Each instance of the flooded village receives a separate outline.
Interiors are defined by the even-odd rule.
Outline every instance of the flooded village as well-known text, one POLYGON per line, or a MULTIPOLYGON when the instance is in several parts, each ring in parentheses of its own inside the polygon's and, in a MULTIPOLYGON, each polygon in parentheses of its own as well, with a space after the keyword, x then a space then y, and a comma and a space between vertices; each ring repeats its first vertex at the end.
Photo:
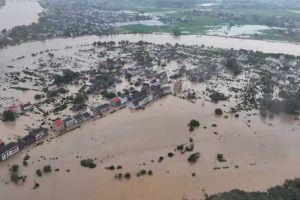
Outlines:
MULTIPOLYGON (((132 6, 130 1, 122 5, 90 0, 73 4, 68 1, 40 1, 44 10, 39 16, 38 22, 2 31, 0 38, 0 138, 0 200, 12 199, 51 200, 55 199, 126 200, 172 200, 176 199, 221 200, 237 195, 248 195, 259 199, 274 200, 285 199, 283 188, 297 188, 288 197, 297 197, 299 176, 300 124, 300 58, 299 45, 295 43, 280 42, 198 35, 177 35, 173 33, 115 34, 115 22, 132 22, 157 19, 152 15, 124 10, 126 6, 132 6)), ((222 12, 210 12, 206 10, 190 10, 192 4, 175 3, 163 12, 179 8, 184 9, 181 14, 194 15, 203 14, 223 16, 222 12)), ((227 2, 221 7, 225 9, 239 8, 239 3, 227 2)), ((138 5, 153 8, 148 1, 140 1, 138 5)), ((246 16, 225 13, 228 18, 246 16)), ((15 4, 8 1, 4 4, 0 2, 0 7, 15 4)), ((159 19, 169 19, 166 15, 161 15, 159 19)), ((264 16, 260 16, 264 21, 269 19, 264 16)), ((291 9, 287 4, 283 9, 291 9)), ((161 5, 169 4, 162 0, 161 5)))

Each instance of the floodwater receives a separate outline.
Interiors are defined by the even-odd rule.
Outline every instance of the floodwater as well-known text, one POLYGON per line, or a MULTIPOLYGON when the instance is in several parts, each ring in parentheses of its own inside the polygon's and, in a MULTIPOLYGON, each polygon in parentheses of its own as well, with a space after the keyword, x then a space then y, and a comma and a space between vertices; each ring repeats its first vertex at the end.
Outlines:
MULTIPOLYGON (((245 112, 240 113, 240 117, 236 118, 227 112, 234 102, 222 102, 215 104, 201 100, 192 103, 171 95, 147 105, 145 110, 136 111, 126 108, 100 119, 93 119, 83 124, 81 128, 57 137, 50 138, 59 134, 51 132, 49 137, 41 140, 45 143, 35 147, 33 145, 6 161, 0 164, 0 187, 1 199, 21 199, 42 200, 65 199, 80 200, 84 199, 95 200, 103 199, 112 200, 179 200, 183 197, 191 199, 203 199, 205 193, 212 194, 237 188, 249 191, 261 191, 278 184, 282 184, 285 179, 300 177, 299 164, 300 137, 299 120, 295 120, 293 116, 280 115, 272 119, 263 119, 256 115, 247 116, 245 112), (188 163, 187 158, 191 153, 182 154, 174 151, 177 145, 189 143, 190 136, 194 141, 195 147, 194 152, 201 152, 201 158, 194 164, 188 163), (27 176, 26 183, 12 184, 9 177, 9 166, 13 164, 21 165, 19 174, 27 176), (80 167, 80 160, 93 157, 98 166, 94 169, 80 167), (41 169, 49 163, 54 171, 39 178, 35 173, 37 169, 41 169), (197 119, 202 125, 191 134, 186 126, 191 119, 197 119), (131 180, 118 180, 114 179, 115 173, 122 173, 131 172, 131 180), (136 173, 143 169, 153 171, 153 176, 136 177, 136 173), (215 108, 222 108, 228 118, 218 117, 213 114, 215 108), (22 167, 22 161, 26 152, 31 156, 28 167, 22 167), (104 168, 111 165, 123 165, 123 170, 108 171, 104 168), (218 153, 222 153, 228 162, 222 163, 217 162, 215 158, 218 153), (175 152, 175 156, 171 159, 166 155, 170 152, 175 152), (35 180, 41 186, 37 189, 33 190, 35 180), (157 160, 160 156, 165 158, 160 164, 157 160), (196 173, 196 177, 192 177, 192 172, 196 173), (220 170, 213 169, 221 166, 220 170), (218 124, 215 128, 211 124, 218 124), (58 168, 60 172, 54 172, 58 168)), ((62 49, 69 45, 74 48, 63 51, 67 56, 71 56, 79 49, 88 49, 92 46, 80 47, 85 44, 91 44, 95 41, 115 41, 128 40, 134 43, 141 40, 160 44, 169 43, 173 44, 177 43, 189 45, 203 45, 224 48, 244 49, 267 52, 300 55, 299 46, 295 44, 275 42, 248 40, 209 36, 187 36, 175 37, 163 34, 159 35, 119 35, 103 37, 91 36, 63 39, 65 38, 26 43, 0 50, 0 71, 1 75, 14 69, 5 67, 9 65, 22 69, 31 66, 33 59, 30 54, 49 49, 62 49), (24 59, 13 61, 12 60, 25 55, 24 59)), ((41 123, 35 121, 37 115, 31 114, 27 116, 22 116, 14 122, 8 123, 0 123, 0 138, 6 142, 27 134, 24 128, 28 126, 36 126, 41 123)), ((2 97, 13 96, 24 101, 32 101, 36 91, 28 91, 24 92, 12 90, 5 91, 0 87, 2 97)), ((184 88, 191 88, 197 91, 205 91, 205 85, 184 82, 184 88)), ((76 91, 78 87, 73 86, 68 89, 76 91)), ((257 114, 256 110, 249 114, 257 114)))
POLYGON ((129 25, 136 25, 138 24, 150 26, 162 26, 165 24, 163 23, 162 22, 158 20, 153 19, 151 20, 143 20, 139 21, 123 22, 113 24, 113 26, 118 27, 129 25))
MULTIPOLYGON (((213 27, 209 30, 205 32, 210 35, 227 36, 238 36, 259 34, 264 34, 260 31, 265 30, 271 30, 276 28, 263 25, 244 25, 240 26, 236 25, 235 26, 225 25, 226 26, 221 26, 213 27)), ((278 29, 277 27, 276 29, 278 29)))
POLYGON ((204 4, 199 4, 196 6, 204 7, 208 7, 216 5, 218 5, 218 3, 202 3, 204 4))
POLYGON ((11 2, 7 1, 5 6, 0 9, 0 30, 6 29, 10 29, 16 26, 24 25, 28 25, 34 22, 37 22, 38 18, 38 14, 42 12, 43 10, 39 3, 35 2, 23 2, 19 1, 15 2, 11 2))

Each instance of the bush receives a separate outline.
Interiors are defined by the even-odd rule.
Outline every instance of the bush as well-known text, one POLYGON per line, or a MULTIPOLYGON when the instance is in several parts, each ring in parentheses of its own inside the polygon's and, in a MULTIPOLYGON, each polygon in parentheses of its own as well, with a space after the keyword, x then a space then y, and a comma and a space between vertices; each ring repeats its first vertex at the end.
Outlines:
POLYGON ((43 171, 44 173, 48 173, 52 171, 52 169, 50 165, 46 165, 45 167, 44 165, 43 171))
POLYGON ((223 113, 222 109, 218 108, 216 109, 215 110, 215 114, 218 115, 222 115, 223 113))
POLYGON ((16 183, 18 182, 19 178, 17 174, 18 173, 11 173, 10 177, 13 182, 16 183))
POLYGON ((119 172, 118 177, 120 180, 123 176, 123 174, 121 173, 120 174, 119 172))
POLYGON ((164 159, 165 158, 161 156, 160 158, 159 156, 158 162, 162 162, 164 159))
POLYGON ((200 153, 195 153, 191 155, 190 155, 188 159, 189 162, 195 163, 200 157, 200 153))
POLYGON ((188 126, 193 127, 199 127, 200 125, 199 121, 192 119, 194 120, 191 120, 189 124, 188 125, 188 126))
POLYGON ((146 174, 146 170, 141 170, 140 173, 141 175, 145 175, 146 174))
POLYGON ((113 165, 109 167, 106 167, 107 170, 113 170, 111 171, 115 170, 115 167, 113 165))
POLYGON ((153 174, 152 170, 149 170, 148 173, 149 176, 152 176, 153 174))
POLYGON ((173 157, 174 155, 171 151, 169 154, 168 152, 168 157, 173 157))
POLYGON ((87 159, 85 160, 81 160, 80 164, 82 164, 80 165, 84 167, 95 168, 97 165, 93 162, 95 161, 91 159, 87 159))
POLYGON ((43 175, 41 170, 39 168, 37 171, 36 169, 36 174, 40 177, 43 175))
POLYGON ((35 183, 34 188, 33 186, 33 190, 38 188, 40 185, 39 183, 35 183))
POLYGON ((23 164, 24 166, 28 166, 28 162, 25 160, 23 160, 23 164))
POLYGON ((123 176, 127 179, 130 179, 131 178, 131 174, 128 172, 123 176))
POLYGON ((38 100, 42 98, 42 95, 38 94, 37 94, 33 97, 37 100, 38 100))
POLYGON ((177 150, 183 150, 184 149, 184 145, 182 144, 183 145, 178 145, 177 148, 177 150))
POLYGON ((138 177, 140 177, 140 173, 138 171, 137 176, 138 177))
POLYGON ((122 169, 122 166, 119 165, 118 167, 117 165, 117 169, 122 169))
POLYGON ((11 167, 11 171, 16 172, 18 171, 19 167, 19 166, 15 164, 11 167))
POLYGON ((64 88, 60 88, 59 91, 61 94, 66 94, 68 91, 64 88))
POLYGON ((26 161, 30 159, 30 156, 29 155, 25 155, 24 159, 22 160, 26 160, 26 161))
POLYGON ((224 158, 223 154, 217 154, 217 160, 220 162, 226 162, 226 160, 224 158))
POLYGON ((192 132, 194 131, 194 127, 192 126, 190 126, 189 131, 192 132))
POLYGON ((186 151, 190 152, 194 150, 194 144, 189 145, 191 146, 186 146, 185 148, 185 152, 186 151))

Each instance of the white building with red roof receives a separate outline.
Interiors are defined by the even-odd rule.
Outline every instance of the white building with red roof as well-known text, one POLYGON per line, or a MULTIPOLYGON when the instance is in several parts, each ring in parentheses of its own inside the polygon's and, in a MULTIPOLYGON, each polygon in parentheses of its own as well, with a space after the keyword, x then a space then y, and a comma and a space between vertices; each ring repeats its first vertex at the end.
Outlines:
POLYGON ((8 109, 9 110, 10 110, 16 115, 18 115, 20 112, 20 107, 15 105, 11 105, 13 106, 9 106, 8 109))
POLYGON ((64 130, 65 126, 63 121, 59 119, 54 121, 53 122, 53 129, 56 131, 60 131, 64 130))

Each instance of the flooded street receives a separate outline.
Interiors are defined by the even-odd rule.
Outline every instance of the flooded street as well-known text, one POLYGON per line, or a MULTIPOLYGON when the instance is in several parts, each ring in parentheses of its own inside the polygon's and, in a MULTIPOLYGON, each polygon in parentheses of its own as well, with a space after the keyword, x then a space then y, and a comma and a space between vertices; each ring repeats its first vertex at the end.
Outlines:
POLYGON ((16 26, 27 25, 28 25, 34 22, 37 22, 38 18, 38 14, 43 11, 42 7, 36 2, 11 2, 7 1, 5 6, 1 9, 0 10, 0 20, 1 18, 0 25, 0 31, 4 29, 10 29, 16 26))

